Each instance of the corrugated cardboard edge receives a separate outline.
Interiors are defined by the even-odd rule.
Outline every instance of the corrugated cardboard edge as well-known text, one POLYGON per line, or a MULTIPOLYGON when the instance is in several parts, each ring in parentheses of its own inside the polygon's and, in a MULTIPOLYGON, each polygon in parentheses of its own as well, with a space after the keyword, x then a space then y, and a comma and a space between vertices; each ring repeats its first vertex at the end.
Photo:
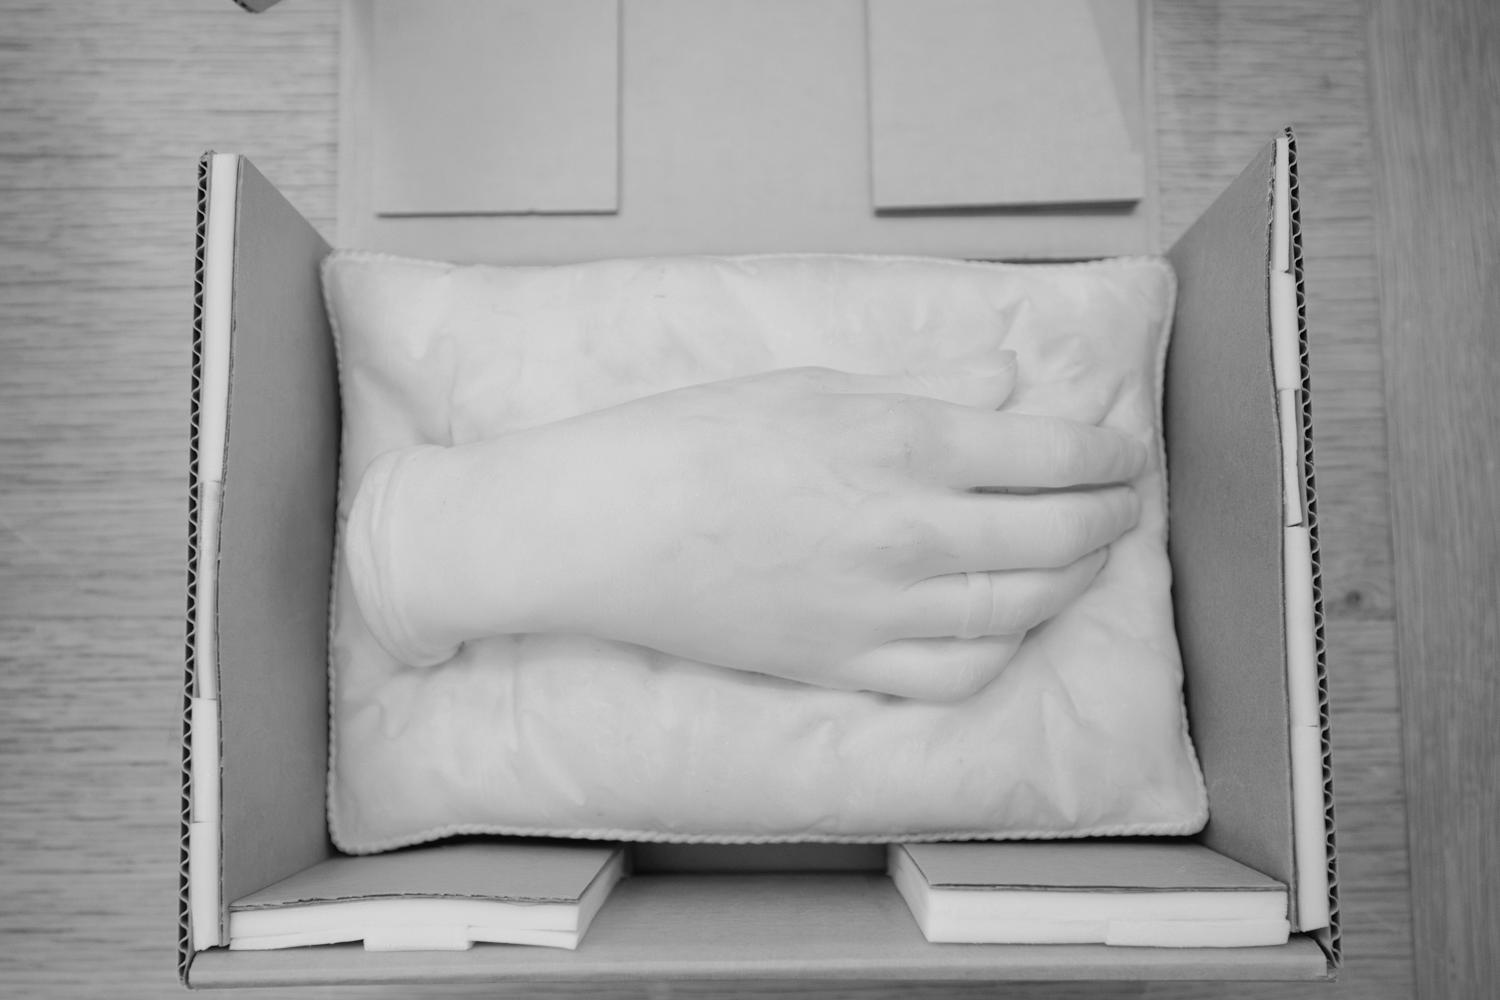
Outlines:
POLYGON ((884 874, 644 875, 617 885, 577 952, 543 948, 476 948, 463 952, 367 953, 357 947, 301 948, 262 952, 205 951, 194 962, 194 982, 200 987, 385 984, 420 984, 430 993, 434 983, 482 983, 504 995, 554 995, 592 982, 603 995, 639 991, 638 982, 691 982, 698 991, 713 992, 704 981, 759 981, 760 996, 813 980, 863 983, 979 981, 995 984, 1003 980, 1322 980, 1327 959, 1316 943, 1299 934, 1280 947, 1175 949, 1077 945, 933 947, 923 940, 903 900, 884 874))
MULTIPOLYGON (((179 976, 189 987, 198 954, 227 941, 227 901, 327 855, 326 826, 321 822, 326 729, 319 719, 314 738, 286 750, 283 740, 267 741, 247 721, 266 717, 255 711, 256 698, 230 697, 239 715, 223 713, 222 681, 239 678, 230 690, 248 694, 243 681, 253 677, 256 683, 308 676, 319 696, 298 702, 322 715, 322 674, 298 674, 284 649, 263 662, 246 652, 246 629, 257 632, 259 618, 237 613, 264 597, 263 579, 245 582, 216 572, 222 557, 243 577, 247 566, 257 570, 269 516, 286 518, 272 530, 298 539, 294 526, 332 521, 332 489, 327 487, 327 508, 309 516, 306 503, 287 505, 289 488, 326 468, 330 485, 337 455, 315 428, 336 428, 337 412, 331 360, 298 353, 299 345, 321 343, 330 354, 313 265, 329 247, 303 218, 243 157, 207 153, 199 164, 190 404, 189 560, 183 738, 182 815, 185 856, 179 882, 179 976), (314 781, 298 783, 303 793, 315 788, 320 803, 287 835, 283 816, 273 838, 252 827, 284 803, 261 782, 251 782, 263 805, 246 808, 244 769, 236 777, 240 808, 228 826, 223 808, 231 802, 213 781, 226 776, 224 743, 233 742, 237 762, 250 750, 273 785, 287 785, 300 761, 313 762, 314 781), (227 432, 231 412, 252 432, 245 441, 267 441, 301 456, 302 467, 278 465, 271 476, 240 478, 232 494, 218 491, 236 439, 227 432), (314 307, 318 338, 306 337, 308 315, 287 314, 286 301, 314 307), (332 411, 301 421, 306 407, 291 404, 313 398, 329 403, 332 411), (290 446, 288 434, 334 455, 331 459, 290 446), (326 370, 328 384, 309 391, 307 380, 326 370), (223 592, 230 595, 224 606, 236 614, 219 615, 223 592), (231 387, 238 382, 246 390, 231 398, 231 387), (261 502, 275 499, 271 514, 261 502), (242 297, 255 308, 244 313, 242 297)), ((316 665, 326 664, 322 616, 308 616, 317 625, 291 630, 284 618, 276 623, 302 639, 318 635, 316 665)), ((323 594, 328 567, 303 567, 296 581, 323 594)), ((236 468, 251 470, 242 441, 236 468)), ((312 547, 290 546, 304 564, 312 547)), ((278 579, 270 589, 290 592, 278 579)))
POLYGON ((188 521, 185 632, 185 660, 182 714, 178 888, 178 937, 177 970, 179 981, 185 985, 193 951, 189 907, 189 842, 193 792, 191 768, 192 724, 192 706, 197 678, 195 618, 197 611, 196 593, 200 547, 200 526, 198 460, 202 382, 203 317, 209 175, 212 152, 206 152, 199 158, 196 200, 195 243, 190 381, 190 420, 188 466, 188 521))
POLYGON ((1311 542, 1313 574, 1312 584, 1324 806, 1330 915, 1328 927, 1317 931, 1314 936, 1329 958, 1331 972, 1335 975, 1342 966, 1342 944, 1338 888, 1331 733, 1331 718, 1327 664, 1325 607, 1322 580, 1314 464, 1311 376, 1296 141, 1292 127, 1282 132, 1288 138, 1290 191, 1291 257, 1295 287, 1300 367, 1302 454, 1306 523, 1311 542))

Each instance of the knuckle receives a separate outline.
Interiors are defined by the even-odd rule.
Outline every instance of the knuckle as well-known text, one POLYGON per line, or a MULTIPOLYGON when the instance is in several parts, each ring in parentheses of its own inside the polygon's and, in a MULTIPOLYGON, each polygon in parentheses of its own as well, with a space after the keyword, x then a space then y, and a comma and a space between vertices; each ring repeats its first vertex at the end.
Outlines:
POLYGON ((935 401, 920 397, 895 395, 884 397, 886 401, 882 432, 882 438, 887 447, 888 457, 897 461, 902 468, 911 468, 932 451, 933 447, 942 437, 942 411, 935 401))
POLYGON ((916 447, 916 427, 907 407, 895 396, 869 395, 861 397, 851 397, 849 419, 870 460, 883 467, 904 469, 914 454, 916 447))

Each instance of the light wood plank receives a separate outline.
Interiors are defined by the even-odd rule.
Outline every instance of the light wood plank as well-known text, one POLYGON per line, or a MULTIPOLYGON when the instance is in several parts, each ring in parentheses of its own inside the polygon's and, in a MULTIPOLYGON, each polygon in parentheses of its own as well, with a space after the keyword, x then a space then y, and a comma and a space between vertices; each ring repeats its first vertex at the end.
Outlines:
POLYGON ((1158 143, 1164 241, 1173 242, 1276 131, 1290 123, 1297 133, 1310 328, 1314 425, 1326 597, 1330 617, 1388 618, 1392 613, 1390 537, 1384 452, 1383 385, 1376 314, 1370 155, 1364 69, 1365 14, 1356 0, 1199 3, 1192 0, 1160 0, 1155 6, 1158 143))
POLYGON ((1443 3, 1384 0, 1373 5, 1371 84, 1379 158, 1377 211, 1383 339, 1389 401, 1399 660, 1409 815, 1417 996, 1432 998, 1488 994, 1500 978, 1500 725, 1500 612, 1500 531, 1495 516, 1500 497, 1500 392, 1500 318, 1500 62, 1500 7, 1483 0, 1443 3))
POLYGON ((1385 443, 1384 390, 1377 317, 1371 153, 1365 71, 1366 12, 1360 3, 1235 2, 1209 4, 1161 0, 1155 5, 1157 98, 1164 239, 1174 239, 1243 167, 1245 153, 1285 123, 1297 130, 1311 348, 1314 428, 1332 701, 1341 902, 1346 968, 1337 987, 1239 986, 1154 986, 1148 995, 1178 998, 1303 996, 1404 997, 1411 993, 1412 965, 1402 777, 1392 624, 1394 610, 1385 443))
POLYGON ((51 4, 7 1, 0 5, 0 426, 0 815, 0 994, 19 997, 162 997, 175 993, 177 767, 183 636, 187 431, 195 160, 204 148, 249 151, 306 215, 331 229, 336 119, 337 3, 294 0, 257 19, 227 3, 193 0, 51 4))

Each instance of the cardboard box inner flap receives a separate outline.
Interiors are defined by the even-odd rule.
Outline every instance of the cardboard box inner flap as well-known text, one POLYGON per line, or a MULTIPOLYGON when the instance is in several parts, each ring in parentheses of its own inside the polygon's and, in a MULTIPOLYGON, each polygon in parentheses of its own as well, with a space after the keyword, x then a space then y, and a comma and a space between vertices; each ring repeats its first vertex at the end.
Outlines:
MULTIPOLYGON (((775 3, 758 0, 630 0, 618 7, 618 149, 560 158, 527 184, 577 189, 605 164, 618 165, 617 204, 599 213, 599 198, 527 203, 533 208, 572 214, 496 214, 494 201, 426 206, 448 214, 391 214, 381 136, 401 124, 386 96, 394 86, 419 85, 424 126, 395 141, 419 143, 437 127, 453 138, 440 148, 450 164, 420 149, 401 156, 430 177, 499 187, 557 137, 510 156, 511 142, 526 148, 536 127, 497 106, 485 122, 467 116, 486 105, 463 88, 497 89, 529 80, 528 103, 603 141, 583 79, 547 92, 548 70, 527 65, 565 61, 582 33, 520 63, 492 64, 509 46, 477 36, 552 11, 555 3, 507 3, 470 22, 476 34, 446 50, 452 66, 432 62, 421 47, 389 38, 393 5, 426 36, 458 13, 448 5, 349 1, 343 6, 337 237, 341 246, 479 263, 540 264, 635 256, 800 251, 1052 259, 1148 252, 1157 241, 1152 128, 1130 136, 1128 122, 1153 122, 1148 77, 1150 33, 1144 30, 1146 5, 1126 0, 1071 1, 1042 21, 1041 30, 1087 34, 1058 45, 1069 57, 1065 66, 1011 59, 1013 46, 992 47, 990 58, 973 36, 1005 18, 986 1, 920 5, 927 28, 966 53, 946 84, 909 63, 887 35, 870 36, 872 14, 863 0, 775 3), (892 196, 911 211, 884 212, 876 178, 920 176, 936 158, 947 181, 934 191, 892 196), (1027 114, 1006 113, 983 95, 998 85, 1026 95, 1027 114), (1103 145, 1120 154, 1064 184, 1077 148, 1099 159, 1103 145), (1087 124, 1076 120, 1083 99, 1109 110, 1087 124), (962 141, 978 132, 999 129, 996 142, 962 141), (975 130, 964 131, 962 115, 982 112, 975 130), (930 123, 918 136, 902 127, 913 120, 930 123), (983 205, 976 213, 947 210, 952 205, 983 205), (968 101, 950 103, 968 81, 968 101), (1097 87, 1068 79, 1095 76, 1097 87), (1034 85, 1050 75, 1053 88, 1034 85)), ((593 34, 603 22, 580 10, 593 34)))
MULTIPOLYGON (((324 824, 327 729, 326 615, 333 543, 339 419, 333 352, 317 278, 326 243, 246 160, 238 159, 227 461, 223 484, 217 619, 222 787, 220 908, 332 855, 324 824)), ((1205 769, 1212 817, 1200 843, 1294 887, 1281 560, 1282 485, 1277 414, 1268 333, 1267 260, 1274 144, 1264 149, 1170 253, 1181 284, 1165 394, 1176 621, 1183 648, 1192 734, 1205 769)), ((864 846, 705 847, 653 845, 637 852, 637 874, 617 887, 578 953, 490 946, 459 954, 368 954, 348 945, 273 952, 198 951, 184 929, 183 972, 193 985, 283 982, 478 979, 515 975, 572 978, 744 975, 885 978, 1323 978, 1338 961, 1337 925, 1273 949, 1143 949, 1096 946, 928 946, 883 873, 884 852, 864 846)))
POLYGON ((218 553, 217 663, 200 666, 216 672, 221 719, 222 901, 232 901, 323 859, 330 851, 324 814, 328 717, 326 657, 328 583, 331 573, 340 422, 335 361, 322 304, 318 265, 328 246, 249 162, 239 160, 233 279, 233 311, 228 414, 218 553))

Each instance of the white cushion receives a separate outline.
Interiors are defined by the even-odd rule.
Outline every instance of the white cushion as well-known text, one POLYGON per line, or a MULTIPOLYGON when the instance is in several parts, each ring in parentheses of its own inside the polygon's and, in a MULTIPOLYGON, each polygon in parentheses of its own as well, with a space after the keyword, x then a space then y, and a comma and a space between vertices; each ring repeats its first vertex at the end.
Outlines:
POLYGON ((337 845, 350 853, 377 851, 462 832, 710 842, 1028 838, 1195 833, 1206 821, 1206 795, 1188 735, 1171 605, 1160 416, 1162 370, 1176 287, 1166 261, 1143 257, 1064 265, 998 265, 934 259, 810 255, 624 260, 548 268, 460 266, 340 251, 324 262, 324 289, 338 344, 344 421, 331 644, 330 830, 337 845), (1019 386, 1005 409, 1104 424, 1157 439, 1158 459, 1135 485, 1144 505, 1139 524, 1112 546, 1109 561, 1087 594, 1029 636, 998 680, 967 701, 939 704, 827 689, 694 663, 633 646, 582 636, 504 636, 470 643, 437 667, 405 667, 380 647, 359 613, 343 548, 343 526, 364 469, 384 451, 420 444, 458 445, 693 383, 809 364, 879 375, 960 363, 1006 348, 1018 353, 1019 386))

